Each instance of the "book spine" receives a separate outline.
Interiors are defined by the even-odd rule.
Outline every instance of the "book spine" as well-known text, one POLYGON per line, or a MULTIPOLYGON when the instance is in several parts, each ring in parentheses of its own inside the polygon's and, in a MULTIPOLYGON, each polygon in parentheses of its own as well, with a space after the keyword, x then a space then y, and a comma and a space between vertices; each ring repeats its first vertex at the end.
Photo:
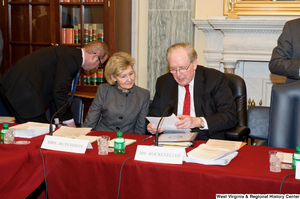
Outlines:
POLYGON ((66 28, 66 42, 64 43, 69 44, 73 44, 74 42, 74 30, 71 28, 66 28))
POLYGON ((98 40, 103 42, 103 38, 104 40, 103 35, 103 29, 98 29, 98 40))
POLYGON ((90 84, 93 85, 97 85, 97 71, 95 70, 91 70, 90 73, 90 84))
POLYGON ((87 44, 88 42, 88 30, 89 24, 84 24, 84 44, 87 44))
POLYGON ((62 28, 62 31, 61 38, 62 36, 61 40, 64 45, 66 42, 66 28, 62 28))
POLYGON ((84 78, 85 85, 90 85, 90 72, 88 71, 84 71, 84 76, 85 80, 84 78))
POLYGON ((80 45, 81 41, 81 24, 78 24, 78 42, 80 45))
POLYGON ((88 40, 89 42, 92 41, 92 28, 93 30, 92 25, 89 25, 88 32, 88 40))
POLYGON ((74 25, 74 43, 77 44, 78 44, 78 25, 74 25))
POLYGON ((97 40, 97 32, 96 34, 97 30, 97 24, 93 24, 92 27, 92 40, 97 40))
POLYGON ((99 85, 103 83, 103 69, 98 69, 97 74, 97 85, 99 85))

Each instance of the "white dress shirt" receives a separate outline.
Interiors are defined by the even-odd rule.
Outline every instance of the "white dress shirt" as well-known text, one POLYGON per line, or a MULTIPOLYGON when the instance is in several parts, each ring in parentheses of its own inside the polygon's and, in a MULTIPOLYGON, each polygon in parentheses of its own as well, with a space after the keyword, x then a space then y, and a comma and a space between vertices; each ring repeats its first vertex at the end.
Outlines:
MULTIPOLYGON (((185 87, 183 86, 178 85, 178 100, 177 115, 182 115, 183 113, 184 100, 186 91, 185 87)), ((196 117, 195 111, 194 100, 194 79, 189 83, 190 101, 190 116, 192 117, 196 117)), ((208 128, 207 122, 205 118, 204 117, 200 117, 204 122, 205 123, 204 128, 200 128, 200 129, 207 130, 208 128)))

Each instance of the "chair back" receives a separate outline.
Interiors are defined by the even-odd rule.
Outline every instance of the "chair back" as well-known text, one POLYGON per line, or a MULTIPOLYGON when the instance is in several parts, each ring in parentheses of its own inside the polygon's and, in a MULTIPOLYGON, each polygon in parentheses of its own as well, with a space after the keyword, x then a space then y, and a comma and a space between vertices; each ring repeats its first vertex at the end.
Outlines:
POLYGON ((234 101, 235 101, 238 120, 238 124, 233 128, 225 131, 225 138, 229 140, 240 141, 244 141, 250 132, 250 130, 247 126, 247 112, 246 91, 246 86, 244 81, 241 77, 234 74, 230 74, 226 73, 225 74, 228 80, 229 86, 230 90, 231 89, 234 101))
POLYGON ((274 85, 272 89, 271 97, 270 118, 269 127, 268 146, 284 148, 290 148, 294 149, 298 146, 300 146, 300 81, 296 81, 296 82, 284 84, 274 85))
POLYGON ((83 117, 84 105, 81 97, 79 97, 75 96, 72 103, 71 108, 71 110, 73 114, 74 121, 77 126, 82 124, 83 122, 83 117))
POLYGON ((228 80, 229 86, 230 90, 231 88, 232 93, 236 106, 238 121, 238 126, 247 126, 247 107, 246 86, 244 80, 240 76, 233 74, 225 73, 226 76, 228 80))
POLYGON ((268 139, 269 119, 269 115, 270 107, 262 106, 252 106, 248 108, 247 119, 248 128, 250 128, 250 132, 249 136, 251 139, 255 139, 266 140, 268 139))

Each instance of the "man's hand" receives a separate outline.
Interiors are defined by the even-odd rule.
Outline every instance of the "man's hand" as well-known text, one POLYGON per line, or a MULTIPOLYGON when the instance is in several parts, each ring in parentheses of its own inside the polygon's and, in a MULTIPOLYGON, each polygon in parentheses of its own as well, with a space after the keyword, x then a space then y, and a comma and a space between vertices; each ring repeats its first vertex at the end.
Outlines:
MULTIPOLYGON (((148 132, 150 132, 152 134, 156 134, 156 132, 157 126, 156 126, 151 123, 149 123, 147 127, 148 132)), ((164 132, 164 129, 163 128, 159 128, 158 131, 158 133, 160 133, 164 132)))
POLYGON ((199 127, 202 121, 200 117, 191 117, 187 115, 180 115, 176 117, 180 119, 180 121, 176 123, 175 122, 175 126, 177 127, 177 129, 196 128, 200 128, 199 127))

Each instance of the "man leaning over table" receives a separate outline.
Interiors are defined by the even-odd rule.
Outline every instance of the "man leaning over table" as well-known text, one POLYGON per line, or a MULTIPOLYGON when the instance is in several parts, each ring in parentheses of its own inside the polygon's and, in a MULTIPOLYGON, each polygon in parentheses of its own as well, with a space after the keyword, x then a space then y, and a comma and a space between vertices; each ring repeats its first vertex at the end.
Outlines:
MULTIPOLYGON (((2 101, 5 106, 15 118, 17 123, 24 123, 30 121, 48 123, 45 113, 47 106, 50 106, 50 113, 53 114, 67 103, 69 98, 68 89, 73 80, 79 73, 82 68, 88 71, 98 68, 99 65, 106 61, 109 55, 108 48, 106 44, 100 41, 91 41, 82 48, 78 49, 74 47, 62 46, 56 46, 43 48, 35 51, 19 60, 10 67, 3 75, 0 80, 0 85, 2 101)), ((76 127, 72 117, 73 115, 70 109, 70 106, 66 106, 57 114, 58 118, 65 124, 70 127, 76 127)))
MULTIPOLYGON (((197 54, 194 48, 188 43, 177 43, 168 48, 166 58, 169 65, 170 72, 158 78, 156 84, 156 92, 152 103, 149 108, 149 116, 161 117, 172 100, 174 103, 166 115, 170 116, 173 112, 181 120, 174 125, 179 129, 191 128, 193 132, 199 132, 197 139, 203 140, 207 140, 211 138, 220 139, 225 139, 225 135, 224 130, 234 127, 237 123, 236 107, 233 98, 226 76, 221 72, 214 69, 204 67, 197 64, 197 54)), ((157 127, 149 122, 147 129, 151 134, 155 134, 157 127)), ((165 129, 159 128, 159 133, 162 133, 165 129)))

